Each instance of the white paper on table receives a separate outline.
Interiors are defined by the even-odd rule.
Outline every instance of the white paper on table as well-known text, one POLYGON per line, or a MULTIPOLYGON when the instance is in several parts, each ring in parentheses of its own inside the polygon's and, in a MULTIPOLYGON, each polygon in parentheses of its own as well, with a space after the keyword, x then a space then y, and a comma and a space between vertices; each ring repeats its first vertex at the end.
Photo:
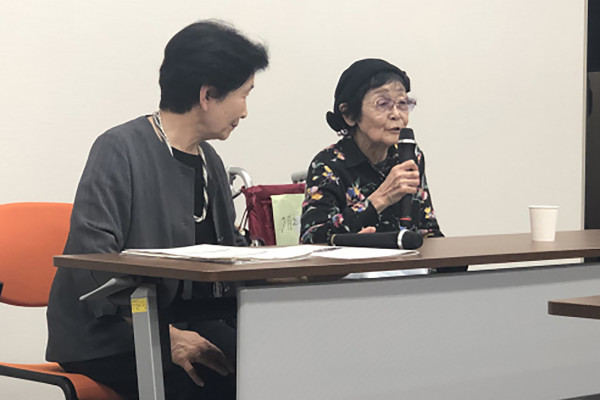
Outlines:
MULTIPOLYGON (((332 252, 313 253, 311 256, 337 259, 358 260, 363 259, 389 257, 392 256, 403 256, 420 254, 415 250, 386 249, 376 248, 340 247, 334 247, 339 250, 332 252)), ((414 275, 424 275, 428 273, 428 268, 419 268, 417 269, 396 270, 386 271, 376 271, 357 273, 352 273, 347 275, 342 279, 366 279, 383 278, 403 276, 414 275)))
POLYGON ((420 253, 415 250, 386 249, 378 248, 350 247, 338 246, 340 247, 333 247, 334 251, 316 252, 312 254, 312 256, 329 258, 340 259, 355 260, 388 257, 398 256, 415 255, 420 253))
POLYGON ((425 268, 417 268, 415 269, 396 270, 384 271, 375 271, 359 273, 352 273, 347 275, 342 279, 348 279, 352 280, 357 279, 364 279, 387 278, 404 276, 421 275, 425 275, 429 274, 429 269, 425 268))
POLYGON ((152 257, 159 257, 176 258, 230 263, 256 261, 279 261, 300 259, 305 258, 316 252, 322 252, 336 249, 336 247, 315 245, 305 245, 274 247, 242 247, 201 244, 197 245, 174 248, 152 249, 128 249, 123 251, 122 254, 147 256, 152 257))

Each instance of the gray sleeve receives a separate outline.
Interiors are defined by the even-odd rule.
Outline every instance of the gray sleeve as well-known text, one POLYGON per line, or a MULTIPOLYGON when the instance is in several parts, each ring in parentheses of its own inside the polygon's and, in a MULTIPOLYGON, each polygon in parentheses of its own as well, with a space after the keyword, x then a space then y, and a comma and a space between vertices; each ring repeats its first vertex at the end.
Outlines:
MULTIPOLYGON (((113 253, 120 252, 125 246, 129 227, 132 196, 131 185, 131 175, 126 147, 116 135, 104 134, 97 139, 92 148, 76 193, 71 221, 71 227, 64 254, 113 253)), ((115 274, 84 270, 72 269, 78 295, 85 294, 103 284, 115 274)), ((116 306, 105 299, 87 301, 89 306, 96 317, 116 312, 116 306)))

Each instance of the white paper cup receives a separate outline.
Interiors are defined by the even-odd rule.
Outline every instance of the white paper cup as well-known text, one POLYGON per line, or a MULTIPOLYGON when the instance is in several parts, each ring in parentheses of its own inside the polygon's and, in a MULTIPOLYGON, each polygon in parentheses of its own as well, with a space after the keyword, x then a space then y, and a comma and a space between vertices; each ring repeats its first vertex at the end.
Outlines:
POLYGON ((533 241, 554 241, 555 239, 557 217, 559 206, 529 206, 530 220, 531 232, 533 241))

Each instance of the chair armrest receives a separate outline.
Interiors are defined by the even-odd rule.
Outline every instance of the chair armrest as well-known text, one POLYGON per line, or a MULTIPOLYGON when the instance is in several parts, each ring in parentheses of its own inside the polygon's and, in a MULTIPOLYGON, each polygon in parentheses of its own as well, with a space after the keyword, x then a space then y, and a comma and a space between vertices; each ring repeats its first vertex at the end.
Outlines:
POLYGON ((0 363, 0 376, 12 377, 14 378, 54 385, 61 388, 65 396, 65 400, 77 400, 78 398, 76 390, 71 381, 66 377, 58 374, 41 372, 27 369, 27 365, 22 368, 3 364, 0 363))
MULTIPOLYGON (((98 298, 102 298, 116 295, 123 291, 137 288, 142 282, 142 278, 135 276, 125 276, 123 277, 113 277, 104 284, 88 293, 80 296, 79 300, 84 301, 98 298)), ((126 297, 128 302, 130 293, 127 293, 122 295, 126 297)))

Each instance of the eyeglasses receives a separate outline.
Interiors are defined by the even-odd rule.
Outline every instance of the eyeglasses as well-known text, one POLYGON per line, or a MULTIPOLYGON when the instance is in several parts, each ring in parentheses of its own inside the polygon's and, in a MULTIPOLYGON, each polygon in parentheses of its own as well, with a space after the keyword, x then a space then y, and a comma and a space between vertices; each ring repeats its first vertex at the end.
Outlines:
POLYGON ((385 97, 381 97, 370 103, 376 110, 378 112, 382 114, 391 112, 395 106, 399 111, 412 111, 417 104, 416 99, 411 98, 407 98, 397 102, 385 97))

